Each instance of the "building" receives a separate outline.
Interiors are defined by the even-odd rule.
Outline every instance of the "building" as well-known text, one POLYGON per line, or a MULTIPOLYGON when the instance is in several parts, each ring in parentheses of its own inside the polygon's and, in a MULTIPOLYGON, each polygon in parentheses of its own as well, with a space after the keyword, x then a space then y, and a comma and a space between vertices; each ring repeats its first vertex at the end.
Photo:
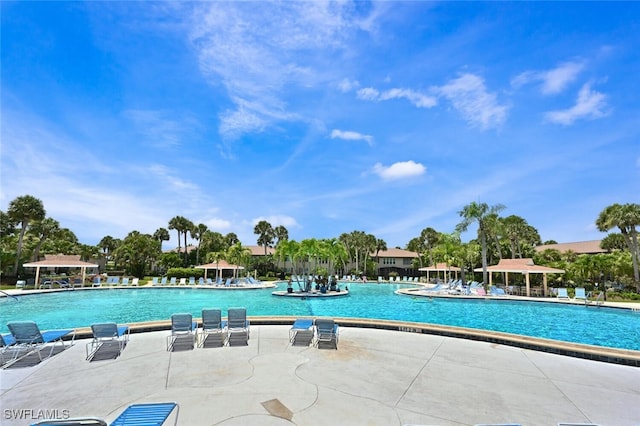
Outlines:
POLYGON ((552 249, 557 250, 562 253, 569 251, 571 251, 577 254, 592 254, 605 253, 608 251, 600 247, 601 240, 591 240, 593 241, 574 242, 553 244, 541 245, 535 247, 536 252, 541 252, 547 249, 552 249))

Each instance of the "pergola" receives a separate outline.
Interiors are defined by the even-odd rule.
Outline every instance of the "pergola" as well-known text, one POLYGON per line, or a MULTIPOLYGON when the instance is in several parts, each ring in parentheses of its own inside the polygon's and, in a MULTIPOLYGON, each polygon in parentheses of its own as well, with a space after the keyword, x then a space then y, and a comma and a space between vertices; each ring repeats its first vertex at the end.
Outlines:
POLYGON ((96 268, 100 265, 80 260, 80 255, 65 255, 60 254, 56 255, 45 255, 45 259, 40 261, 23 264, 23 267, 35 267, 36 269, 35 285, 37 286, 39 282, 40 270, 42 268, 54 268, 58 267, 79 268, 81 269, 82 281, 84 284, 86 273, 86 268, 96 268))
POLYGON ((205 280, 207 277, 207 271, 210 269, 216 269, 216 278, 218 277, 219 271, 226 270, 232 270, 236 271, 242 269, 246 269, 242 266, 230 264, 224 260, 220 260, 220 261, 202 265, 195 266, 195 268, 204 269, 205 271, 205 280))
POLYGON ((427 281, 429 281, 429 272, 434 271, 438 273, 442 271, 445 275, 445 281, 446 279, 446 274, 450 274, 451 272, 455 272, 456 277, 461 272, 461 268, 449 265, 443 262, 441 263, 435 263, 437 264, 425 267, 419 268, 418 271, 427 271, 427 281))
MULTIPOLYGON (((533 259, 529 258, 525 258, 521 259, 501 259, 497 265, 488 266, 487 270, 489 273, 489 285, 492 285, 492 272, 505 272, 505 285, 508 285, 508 273, 519 273, 525 275, 526 291, 526 296, 530 296, 530 274, 543 274, 543 295, 547 295, 547 274, 554 273, 564 273, 564 270, 534 264, 533 259)), ((474 272, 482 272, 483 268, 475 268, 474 272)))

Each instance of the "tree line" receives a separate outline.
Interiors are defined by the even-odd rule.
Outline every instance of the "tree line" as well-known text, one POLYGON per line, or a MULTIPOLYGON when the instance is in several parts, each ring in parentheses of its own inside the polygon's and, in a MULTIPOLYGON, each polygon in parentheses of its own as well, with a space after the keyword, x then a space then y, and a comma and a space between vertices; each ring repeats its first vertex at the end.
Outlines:
MULTIPOLYGON (((254 228, 258 245, 264 248, 264 256, 252 257, 249 249, 243 246, 235 233, 222 234, 211 230, 203 223, 197 224, 182 216, 175 216, 164 226, 149 235, 133 230, 121 240, 107 235, 95 246, 80 243, 74 233, 46 215, 42 201, 30 195, 23 195, 11 201, 6 212, 0 210, 0 258, 3 276, 15 277, 23 273, 21 266, 25 262, 38 260, 42 254, 79 254, 84 261, 103 257, 114 268, 122 268, 134 276, 143 276, 154 268, 165 270, 224 260, 256 270, 262 275, 275 274, 282 270, 286 261, 291 262, 296 273, 378 275, 378 254, 388 249, 385 240, 359 230, 328 239, 305 239, 299 242, 289 239, 288 230, 283 226, 274 227, 266 220, 259 221, 254 228), (162 242, 170 240, 170 231, 176 231, 178 246, 175 251, 162 252, 162 242), (187 245, 189 236, 196 246, 187 245)), ((580 282, 614 281, 633 286, 640 292, 639 262, 640 258, 637 229, 640 224, 640 203, 613 204, 604 208, 594 222, 601 232, 611 232, 602 241, 601 247, 608 252, 596 255, 580 255, 549 250, 537 253, 535 248, 542 243, 538 230, 518 215, 499 216, 506 206, 472 202, 459 210, 460 221, 452 232, 444 233, 427 226, 403 248, 418 254, 411 268, 416 269, 441 262, 462 268, 463 274, 482 266, 482 282, 488 283, 487 266, 505 258, 533 258, 537 264, 566 269, 566 273, 557 279, 580 282), (473 225, 477 225, 477 237, 464 244, 459 237, 473 225)), ((543 244, 552 244, 556 241, 547 241, 543 244)))

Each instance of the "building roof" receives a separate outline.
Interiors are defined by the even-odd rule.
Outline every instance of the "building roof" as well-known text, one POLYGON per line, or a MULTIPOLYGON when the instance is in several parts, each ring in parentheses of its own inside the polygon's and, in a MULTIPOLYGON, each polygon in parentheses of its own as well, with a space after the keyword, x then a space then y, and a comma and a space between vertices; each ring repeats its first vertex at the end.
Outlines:
MULTIPOLYGON (((492 272, 504 272, 527 273, 564 273, 565 271, 561 269, 553 268, 539 265, 535 265, 531 258, 525 258, 521 259, 501 259, 497 265, 492 265, 487 267, 487 271, 492 272)), ((475 268, 474 272, 482 272, 484 268, 475 268)))
POLYGON ((541 245, 535 247, 536 252, 541 252, 547 249, 554 249, 563 252, 571 251, 580 254, 590 254, 605 253, 608 251, 600 247, 601 240, 591 240, 593 241, 574 242, 553 244, 541 245))
POLYGON ((68 255, 58 254, 56 255, 45 255, 45 259, 40 261, 27 263, 23 264, 23 267, 77 267, 81 268, 92 267, 98 267, 99 265, 92 263, 83 261, 80 259, 81 255, 68 255))
MULTIPOLYGON (((389 248, 391 249, 383 250, 379 251, 377 255, 379 257, 384 257, 405 258, 415 258, 419 257, 418 253, 411 251, 406 250, 397 248, 389 248)), ((376 253, 375 252, 371 255, 375 257, 376 253)))
MULTIPOLYGON (((249 245, 247 246, 242 246, 251 250, 251 255, 254 256, 263 256, 265 255, 265 251, 263 246, 255 245, 249 245)), ((267 247, 267 254, 272 256, 275 252, 275 248, 271 247, 267 247)))

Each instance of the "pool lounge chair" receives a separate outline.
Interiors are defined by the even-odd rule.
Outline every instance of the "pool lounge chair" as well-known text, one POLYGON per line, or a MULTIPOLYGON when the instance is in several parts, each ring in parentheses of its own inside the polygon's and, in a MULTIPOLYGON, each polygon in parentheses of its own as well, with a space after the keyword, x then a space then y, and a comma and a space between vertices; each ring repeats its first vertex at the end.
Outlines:
MULTIPOLYGON (((158 286, 159 284, 159 277, 152 277, 152 286, 158 286)), ((165 282, 166 284, 166 281, 165 282)))
POLYGON ((176 285, 176 277, 171 277, 169 285, 174 286, 176 285))
POLYGON ((292 326, 289 331, 289 341, 295 346, 299 345, 304 346, 309 346, 313 340, 314 335, 313 324, 313 320, 305 318, 300 318, 295 320, 292 326))
POLYGON ((562 299, 569 300, 568 291, 567 293, 567 288, 558 288, 557 291, 557 299, 562 299))
POLYGON ((339 333, 339 328, 333 319, 323 319, 319 318, 315 320, 315 346, 319 348, 322 344, 327 344, 337 349, 339 333))
MULTIPOLYGON (((41 350, 49 344, 50 348, 48 357, 51 357, 57 344, 61 345, 63 350, 67 347, 62 338, 71 335, 71 344, 72 346, 75 338, 75 330, 71 329, 50 330, 42 332, 34 321, 16 321, 6 324, 15 340, 14 348, 19 351, 25 350, 25 356, 36 351, 41 362, 42 358, 41 350)), ((17 352, 14 356, 14 362, 19 359, 17 352)))
MULTIPOLYGON (((146 403, 129 405, 110 425, 113 426, 160 426, 164 424, 174 410, 176 410, 174 425, 177 425, 177 420, 179 413, 179 407, 177 403, 172 402, 166 403, 146 403)), ((62 419, 43 420, 36 423, 32 423, 31 426, 107 426, 106 421, 96 418, 74 418, 61 420, 62 419)))
POLYGON ((246 308, 229 308, 228 313, 227 332, 228 330, 227 343, 229 346, 238 345, 247 345, 248 343, 250 332, 250 323, 246 316, 246 308))
POLYGON ((190 285, 194 285, 196 284, 195 277, 189 277, 188 284, 190 285))
POLYGON ((187 281, 186 283, 186 277, 182 277, 181 279, 180 277, 179 284, 180 285, 186 285, 187 281))
MULTIPOLYGON (((16 342, 15 338, 10 334, 0 335, 0 367, 10 360, 14 359, 14 356, 9 357, 4 356, 14 349, 13 346, 16 342)), ((14 355, 16 352, 14 350, 14 355)))
POLYGON ((167 338, 167 351, 173 351, 178 341, 186 340, 190 345, 190 349, 194 348, 197 337, 197 322, 193 321, 191 313, 180 313, 171 315, 171 334, 167 338))
POLYGON ((91 326, 93 337, 91 341, 86 344, 87 360, 92 360, 96 354, 101 348, 106 347, 110 348, 115 347, 116 351, 109 351, 112 356, 110 358, 117 358, 125 347, 129 340, 130 331, 127 325, 119 326, 115 323, 98 323, 91 326))
POLYGON ((139 286, 139 278, 133 278, 131 282, 131 285, 134 286, 139 286))
POLYGON ((588 301, 586 291, 585 293, 585 288, 576 288, 575 291, 574 300, 584 301, 585 303, 588 301))
POLYGON ((227 321, 222 321, 221 309, 216 308, 212 309, 202 309, 202 329, 200 332, 199 347, 211 346, 223 346, 225 342, 225 333, 227 325, 227 321))

